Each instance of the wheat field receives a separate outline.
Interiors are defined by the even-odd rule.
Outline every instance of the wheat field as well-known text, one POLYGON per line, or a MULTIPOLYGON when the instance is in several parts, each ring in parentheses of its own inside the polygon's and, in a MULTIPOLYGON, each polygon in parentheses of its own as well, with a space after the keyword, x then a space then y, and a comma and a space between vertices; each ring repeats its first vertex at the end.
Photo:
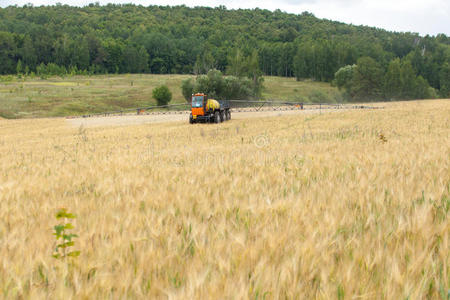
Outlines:
POLYGON ((73 299, 141 299, 145 298, 196 299, 448 299, 450 286, 450 170, 450 100, 385 103, 385 109, 347 111, 328 113, 233 120, 220 124, 202 124, 190 125, 186 122, 88 128, 70 126, 66 119, 0 120, 0 298, 73 299), (81 251, 80 257, 59 259, 52 258, 55 241, 52 228, 60 222, 53 217, 61 206, 75 214, 73 233, 79 234, 72 249, 81 251))

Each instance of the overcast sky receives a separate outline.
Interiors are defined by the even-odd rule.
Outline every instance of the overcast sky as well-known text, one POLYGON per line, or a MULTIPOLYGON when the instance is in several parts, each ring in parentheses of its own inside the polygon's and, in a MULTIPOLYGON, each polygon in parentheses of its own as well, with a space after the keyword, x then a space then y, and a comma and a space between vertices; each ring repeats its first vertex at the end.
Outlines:
MULTIPOLYGON (((99 4, 116 3, 132 3, 144 5, 179 5, 184 4, 191 7, 196 6, 206 6, 215 7, 223 4, 229 9, 258 7, 264 9, 274 10, 279 9, 286 12, 299 14, 304 11, 312 12, 316 17, 329 19, 357 25, 368 25, 386 29, 392 31, 402 31, 417 32, 422 35, 444 33, 450 37, 450 0, 274 0, 270 1, 262 0, 170 0, 98 0, 99 4)), ((0 0, 0 6, 16 5, 22 6, 30 2, 36 6, 59 3, 79 6, 83 6, 98 1, 92 0, 0 0)))

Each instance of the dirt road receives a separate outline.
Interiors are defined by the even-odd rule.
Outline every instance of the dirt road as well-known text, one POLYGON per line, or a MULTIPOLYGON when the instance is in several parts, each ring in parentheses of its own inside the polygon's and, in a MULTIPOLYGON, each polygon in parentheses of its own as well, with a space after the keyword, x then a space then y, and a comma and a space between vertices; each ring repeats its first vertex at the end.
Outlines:
MULTIPOLYGON (((189 117, 189 113, 180 113, 178 114, 159 114, 137 115, 107 116, 100 116, 84 118, 79 118, 67 119, 67 122, 73 126, 95 127, 102 126, 118 126, 133 125, 153 123, 180 122, 188 122, 189 117)), ((343 111, 346 109, 324 109, 320 110, 316 109, 309 109, 301 110, 296 110, 265 111, 251 112, 232 112, 232 119, 246 119, 250 118, 273 117, 285 115, 310 114, 343 111)))

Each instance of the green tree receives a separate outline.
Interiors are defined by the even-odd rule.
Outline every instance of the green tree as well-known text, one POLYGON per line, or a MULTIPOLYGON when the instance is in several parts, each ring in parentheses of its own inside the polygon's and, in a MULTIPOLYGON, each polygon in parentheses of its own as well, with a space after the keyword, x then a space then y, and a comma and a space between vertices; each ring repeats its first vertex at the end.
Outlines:
POLYGON ((414 70, 410 61, 406 59, 402 61, 401 66, 401 74, 400 72, 402 87, 402 95, 403 99, 414 99, 415 97, 417 85, 416 87, 416 74, 414 70))
POLYGON ((274 72, 275 68, 274 66, 275 64, 275 52, 271 44, 267 42, 263 42, 260 50, 261 60, 262 70, 264 74, 272 76, 274 72))
POLYGON ((450 63, 448 62, 446 62, 443 66, 440 72, 440 95, 445 98, 450 98, 450 63))
POLYGON ((302 79, 310 77, 310 68, 309 64, 311 57, 310 53, 309 49, 310 50, 306 44, 301 44, 298 48, 296 54, 294 58, 294 73, 297 80, 298 81, 302 79))
POLYGON ((390 100, 401 99, 403 94, 403 85, 401 75, 401 64, 400 59, 396 58, 390 62, 387 72, 384 78, 384 84, 383 88, 385 97, 390 100))
POLYGON ((151 60, 151 72, 157 74, 162 74, 167 73, 167 69, 168 70, 166 61, 163 58, 157 57, 151 60))
POLYGON ((145 47, 141 46, 139 48, 138 46, 138 51, 137 56, 138 54, 137 65, 137 69, 136 69, 138 73, 144 72, 148 72, 148 69, 149 55, 145 47))
POLYGON ((78 67, 78 69, 82 70, 86 70, 88 69, 90 60, 89 47, 87 39, 83 38, 79 38, 76 42, 76 47, 74 47, 73 60, 71 65, 74 66, 78 67))
POLYGON ((340 90, 344 90, 344 95, 347 99, 350 98, 352 85, 353 85, 353 78, 354 70, 356 67, 356 65, 347 65, 347 66, 340 68, 335 74, 335 78, 334 82, 339 89, 340 90))
POLYGON ((419 75, 415 80, 415 91, 414 89, 413 99, 426 99, 433 98, 433 96, 430 91, 434 89, 430 87, 428 83, 423 77, 419 75))
POLYGON ((6 32, 0 32, 0 74, 11 74, 15 73, 16 69, 15 56, 17 49, 13 34, 6 32))
POLYGON ((189 78, 182 81, 181 90, 182 88, 182 93, 186 101, 189 102, 191 101, 191 97, 193 93, 194 88, 194 84, 192 78, 189 78))
POLYGON ((336 56, 333 52, 333 45, 329 41, 325 40, 323 41, 319 41, 315 43, 314 47, 315 73, 314 77, 318 80, 323 81, 331 81, 337 68, 337 60, 336 56))
POLYGON ((207 94, 210 98, 234 100, 243 99, 247 99, 250 97, 255 96, 253 93, 253 86, 252 82, 249 78, 243 77, 230 76, 224 77, 222 73, 218 70, 213 69, 209 71, 207 75, 198 76, 195 82, 190 79, 183 81, 182 86, 183 93, 186 99, 193 93, 199 92, 207 94), (191 88, 193 84, 193 90, 191 88))
POLYGON ((88 45, 91 70, 95 70, 98 73, 103 73, 107 70, 105 64, 107 55, 106 51, 103 46, 101 41, 92 33, 90 33, 85 36, 88 45))
POLYGON ((278 64, 277 69, 279 77, 280 76, 290 77, 293 76, 293 58, 295 54, 295 47, 293 43, 283 43, 276 45, 276 47, 278 54, 278 64))
POLYGON ((108 39, 110 40, 105 41, 103 46, 106 52, 105 64, 107 69, 109 73, 119 73, 121 70, 123 56, 122 55, 124 47, 123 43, 121 41, 113 39, 108 39))
POLYGON ((19 59, 18 63, 17 61, 16 72, 18 74, 23 74, 24 69, 22 63, 23 62, 19 59))
POLYGON ((220 98, 231 100, 236 100, 247 99, 252 96, 252 92, 255 92, 252 86, 252 82, 246 78, 240 78, 233 76, 228 76, 224 78, 224 89, 223 94, 220 98))
POLYGON ((234 55, 230 55, 228 58, 227 74, 230 75, 237 77, 242 77, 245 75, 246 71, 245 69, 246 65, 245 60, 245 56, 244 58, 240 49, 237 49, 234 55))
POLYGON ((152 94, 153 98, 157 101, 158 106, 161 106, 166 105, 170 102, 172 98, 172 94, 169 89, 166 85, 162 85, 153 89, 152 94))
POLYGON ((31 39, 29 35, 24 36, 23 45, 21 52, 21 53, 23 64, 32 70, 35 70, 37 62, 37 58, 35 50, 31 39))
POLYGON ((353 98, 360 100, 381 100, 382 96, 383 75, 383 70, 379 64, 372 58, 368 57, 363 57, 358 59, 356 68, 354 69, 352 91, 353 98))
POLYGON ((261 70, 260 69, 258 52, 255 48, 252 53, 247 59, 246 66, 247 72, 247 76, 252 82, 253 96, 258 98, 261 96, 263 79, 261 70))
POLYGON ((54 63, 61 65, 69 66, 71 64, 72 54, 72 42, 69 36, 65 35, 63 37, 59 38, 55 41, 53 46, 54 50, 54 63))
POLYGON ((409 58, 405 58, 401 60, 397 58, 391 61, 384 79, 384 94, 389 99, 419 99, 434 98, 434 90, 429 85, 427 81, 421 76, 417 76, 415 71, 409 58))
POLYGON ((123 54, 123 64, 124 62, 123 70, 128 73, 142 73, 148 71, 148 60, 149 56, 145 48, 142 45, 138 48, 132 45, 128 44, 125 48, 123 54))
POLYGON ((216 62, 210 51, 204 51, 202 55, 198 55, 194 66, 194 74, 198 75, 201 74, 205 74, 209 72, 209 70, 215 69, 216 67, 216 62))
POLYGON ((213 69, 208 72, 208 75, 202 75, 197 78, 194 88, 194 92, 200 92, 208 94, 210 98, 217 98, 221 99, 224 93, 224 86, 223 75, 219 70, 213 69))

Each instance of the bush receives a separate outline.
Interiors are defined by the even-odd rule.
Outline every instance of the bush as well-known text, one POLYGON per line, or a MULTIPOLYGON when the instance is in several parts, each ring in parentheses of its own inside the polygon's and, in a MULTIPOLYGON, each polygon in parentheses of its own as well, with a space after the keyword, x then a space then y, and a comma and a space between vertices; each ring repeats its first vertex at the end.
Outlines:
POLYGON ((211 98, 225 99, 223 94, 225 90, 224 85, 224 81, 222 73, 218 70, 212 69, 206 75, 202 75, 197 78, 194 88, 194 92, 201 92, 207 94, 211 98))
POLYGON ((228 76, 224 77, 220 71, 213 69, 208 72, 208 74, 199 76, 195 82, 190 78, 182 82, 182 91, 185 98, 189 101, 192 94, 198 92, 207 94, 211 98, 232 100, 247 99, 254 96, 253 84, 251 80, 247 78, 240 78, 233 76, 228 76))
POLYGON ((428 89, 428 98, 431 99, 437 99, 439 97, 437 92, 435 88, 434 90, 434 88, 429 86, 428 89))
POLYGON ((2 75, 4 76, 0 76, 0 82, 9 82, 14 81, 14 77, 11 75, 2 75))
POLYGON ((429 86, 428 82, 421 76, 419 75, 415 80, 415 84, 414 99, 425 99, 436 98, 436 96, 437 96, 435 92, 433 94, 433 88, 429 86))
POLYGON ((193 80, 190 77, 189 79, 183 80, 181 85, 182 93, 186 101, 189 102, 191 101, 191 98, 194 88, 193 80))
POLYGON ((170 102, 172 98, 172 94, 169 89, 166 85, 162 85, 153 89, 152 94, 153 98, 156 99, 158 106, 166 105, 170 102))
POLYGON ((326 103, 330 100, 327 94, 320 90, 313 90, 309 95, 308 97, 311 103, 326 103))
POLYGON ((49 76, 53 76, 57 75, 62 77, 63 76, 67 74, 67 69, 63 66, 59 66, 53 63, 50 63, 46 65, 42 63, 36 67, 37 75, 39 75, 42 79, 46 79, 49 76))
POLYGON ((353 72, 356 65, 347 65, 347 66, 340 68, 335 74, 335 80, 333 81, 333 85, 337 86, 339 89, 348 88, 349 85, 351 85, 351 81, 353 76, 353 72))
POLYGON ((0 109, 0 120, 1 118, 8 119, 12 119, 16 118, 16 116, 13 112, 6 110, 0 109))
POLYGON ((251 82, 249 79, 245 78, 238 78, 233 76, 229 76, 225 78, 224 83, 224 87, 225 85, 224 91, 223 98, 231 100, 231 99, 235 100, 239 100, 248 98, 252 93, 252 89, 251 82))

